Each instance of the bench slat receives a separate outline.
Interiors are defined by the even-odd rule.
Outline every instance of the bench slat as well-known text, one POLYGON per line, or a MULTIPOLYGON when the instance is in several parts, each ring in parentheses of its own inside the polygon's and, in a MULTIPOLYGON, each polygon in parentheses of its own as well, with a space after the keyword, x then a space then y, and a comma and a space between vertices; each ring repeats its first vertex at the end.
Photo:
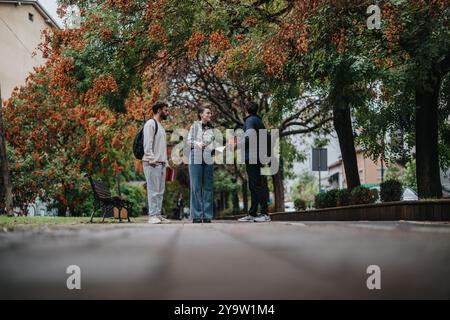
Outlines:
POLYGON ((93 181, 93 185, 96 196, 100 198, 109 198, 112 196, 109 187, 104 182, 100 181, 93 181))
MULTIPOLYGON (((130 209, 132 205, 130 202, 118 197, 112 197, 111 191, 106 183, 102 181, 97 181, 93 180, 91 176, 86 175, 90 182, 94 197, 94 209, 91 216, 91 223, 93 220, 94 214, 96 210, 103 209, 103 218, 102 222, 104 221, 107 211, 113 208, 117 208, 119 211, 119 218, 121 218, 120 213, 122 208, 130 209)), ((128 221, 131 222, 130 218, 131 217, 127 216, 128 221)))

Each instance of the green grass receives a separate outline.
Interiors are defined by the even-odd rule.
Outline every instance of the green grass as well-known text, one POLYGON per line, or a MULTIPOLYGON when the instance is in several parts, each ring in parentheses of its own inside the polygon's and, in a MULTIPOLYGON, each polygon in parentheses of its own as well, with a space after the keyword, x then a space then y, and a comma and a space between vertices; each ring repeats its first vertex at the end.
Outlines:
POLYGON ((41 217, 25 217, 27 216, 14 217, 0 216, 0 228, 11 228, 24 225, 31 225, 35 226, 42 225, 67 225, 84 224, 89 223, 89 217, 47 217, 49 216, 41 217))
MULTIPOLYGON (((0 229, 13 229, 17 227, 24 226, 33 226, 56 225, 71 225, 90 224, 90 217, 51 217, 47 216, 41 217, 31 217, 23 216, 15 217, 1 216, 0 214, 0 229)), ((131 221, 137 223, 145 223, 148 218, 144 216, 144 217, 131 218, 131 221)), ((113 219, 107 218, 104 223, 119 223, 119 219, 113 219)), ((101 222, 101 218, 97 217, 98 218, 94 218, 93 223, 97 224, 101 222)), ((128 221, 124 218, 123 221, 125 223, 128 221)))

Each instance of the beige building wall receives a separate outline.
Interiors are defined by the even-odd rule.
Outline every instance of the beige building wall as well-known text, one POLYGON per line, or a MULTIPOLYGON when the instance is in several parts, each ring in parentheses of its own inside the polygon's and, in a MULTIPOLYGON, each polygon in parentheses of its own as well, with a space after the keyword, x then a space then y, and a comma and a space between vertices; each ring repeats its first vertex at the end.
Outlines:
MULTIPOLYGON (((358 170, 359 168, 360 180, 361 184, 377 184, 381 183, 381 162, 379 161, 375 162, 369 158, 365 157, 363 152, 359 151, 357 154, 358 170)), ((386 175, 386 170, 385 173, 386 175)))
MULTIPOLYGON (((379 161, 375 162, 369 158, 364 156, 364 153, 361 149, 357 149, 357 162, 360 179, 361 184, 381 184, 381 162, 379 161)), ((346 189, 347 185, 344 166, 342 160, 339 160, 338 162, 329 167, 329 176, 338 173, 339 175, 339 179, 342 179, 342 187, 346 189)), ((385 177, 387 172, 387 168, 385 166, 385 177)))
POLYGON ((5 3, 0 3, 0 80, 2 96, 4 100, 9 98, 15 86, 19 86, 25 84, 25 80, 29 73, 33 71, 33 67, 42 65, 44 62, 40 51, 36 50, 38 45, 41 41, 41 31, 50 27, 43 16, 39 13, 33 5, 29 4, 18 5, 5 3), (33 21, 28 18, 31 13, 33 21), (33 56, 34 51, 37 55, 33 56))

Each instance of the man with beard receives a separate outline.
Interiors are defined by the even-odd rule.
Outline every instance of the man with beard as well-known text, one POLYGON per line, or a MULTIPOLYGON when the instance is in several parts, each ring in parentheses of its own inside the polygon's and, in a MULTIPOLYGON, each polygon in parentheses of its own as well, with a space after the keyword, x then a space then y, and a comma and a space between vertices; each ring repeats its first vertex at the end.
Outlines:
POLYGON ((168 104, 163 102, 157 102, 152 106, 153 118, 147 121, 144 127, 144 155, 142 159, 147 185, 149 223, 154 224, 159 224, 164 221, 168 221, 162 215, 162 205, 165 188, 165 180, 167 160, 167 152, 166 133, 164 128, 160 122, 167 119, 168 113, 168 104))

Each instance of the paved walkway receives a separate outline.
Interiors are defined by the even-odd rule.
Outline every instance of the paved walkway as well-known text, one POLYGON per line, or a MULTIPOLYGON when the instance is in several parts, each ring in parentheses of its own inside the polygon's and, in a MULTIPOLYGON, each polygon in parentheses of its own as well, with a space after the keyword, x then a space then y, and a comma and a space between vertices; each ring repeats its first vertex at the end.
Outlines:
POLYGON ((329 223, 293 223, 275 222, 264 224, 240 224, 231 222, 220 222, 206 225, 176 223, 164 225, 131 224, 87 225, 30 229, 23 231, 0 233, 0 298, 70 298, 207 299, 281 299, 328 298, 450 298, 450 225, 401 222, 371 223, 367 222, 329 223), (66 267, 77 264, 81 269, 81 290, 67 290, 66 285, 66 267), (378 265, 381 269, 381 290, 368 290, 366 284, 367 277, 366 268, 370 265, 378 265))

